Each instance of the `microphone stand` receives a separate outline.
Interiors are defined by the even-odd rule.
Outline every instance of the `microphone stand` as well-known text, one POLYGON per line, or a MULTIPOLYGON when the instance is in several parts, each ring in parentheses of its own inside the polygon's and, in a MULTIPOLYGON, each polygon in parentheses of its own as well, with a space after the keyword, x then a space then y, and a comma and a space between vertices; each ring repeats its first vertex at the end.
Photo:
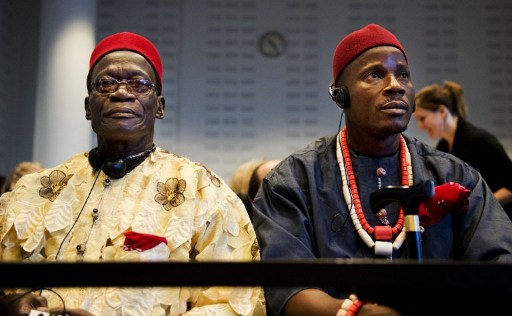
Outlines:
POLYGON ((406 257, 416 259, 421 263, 423 258, 421 240, 421 235, 418 212, 420 204, 423 200, 433 198, 435 191, 433 180, 427 180, 411 186, 386 186, 374 192, 370 195, 370 203, 372 211, 376 214, 385 206, 392 202, 399 202, 402 206, 405 214, 404 224, 406 231, 406 257))

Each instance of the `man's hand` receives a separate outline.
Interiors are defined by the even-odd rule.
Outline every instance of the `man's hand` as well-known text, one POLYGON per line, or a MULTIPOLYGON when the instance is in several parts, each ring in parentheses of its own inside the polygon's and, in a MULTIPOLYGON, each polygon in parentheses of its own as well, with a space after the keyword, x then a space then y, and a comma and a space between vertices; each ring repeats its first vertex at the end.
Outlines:
POLYGON ((46 298, 36 294, 32 293, 28 293, 24 294, 13 294, 0 296, 0 314, 10 316, 29 315, 32 309, 36 309, 40 307, 47 307, 48 305, 46 298))

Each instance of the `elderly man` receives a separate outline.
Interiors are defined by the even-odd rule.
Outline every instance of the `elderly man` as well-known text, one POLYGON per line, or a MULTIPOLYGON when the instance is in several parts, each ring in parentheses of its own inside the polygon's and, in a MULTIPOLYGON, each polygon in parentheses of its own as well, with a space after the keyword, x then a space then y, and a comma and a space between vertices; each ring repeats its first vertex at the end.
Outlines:
MULTIPOLYGON (((205 166, 158 147, 154 143, 154 121, 164 117, 165 101, 162 95, 162 60, 154 44, 144 37, 134 33, 122 32, 110 36, 100 41, 92 53, 87 81, 88 95, 85 99, 85 114, 97 136, 97 147, 88 152, 78 154, 61 164, 34 175, 27 176, 20 180, 13 192, 3 195, 0 201, 0 221, 1 233, 0 254, 3 261, 44 262, 153 261, 248 261, 259 260, 259 252, 253 227, 242 202, 223 180, 205 166)), ((204 288, 67 288, 43 289, 37 294, 30 292, 7 295, 2 298, 5 308, 3 314, 28 314, 31 308, 74 315, 254 315, 264 314, 261 288, 230 288, 208 287, 204 288)))

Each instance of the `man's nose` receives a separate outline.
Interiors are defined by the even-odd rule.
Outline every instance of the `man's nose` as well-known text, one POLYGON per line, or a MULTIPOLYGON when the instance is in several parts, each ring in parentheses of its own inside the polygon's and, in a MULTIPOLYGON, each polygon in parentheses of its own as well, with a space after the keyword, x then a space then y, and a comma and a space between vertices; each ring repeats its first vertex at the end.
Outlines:
POLYGON ((405 94, 405 90, 400 82, 394 75, 390 75, 387 89, 388 93, 399 94, 405 94))

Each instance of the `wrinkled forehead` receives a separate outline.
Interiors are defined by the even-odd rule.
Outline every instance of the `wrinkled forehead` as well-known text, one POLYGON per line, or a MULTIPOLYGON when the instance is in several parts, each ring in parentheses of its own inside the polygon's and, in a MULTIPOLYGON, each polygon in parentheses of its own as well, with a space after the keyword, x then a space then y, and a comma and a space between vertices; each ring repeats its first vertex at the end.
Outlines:
POLYGON ((143 56, 135 52, 127 50, 121 50, 115 51, 106 54, 99 59, 91 70, 91 78, 108 73, 140 73, 151 80, 155 81, 157 76, 156 72, 149 61, 143 56))

